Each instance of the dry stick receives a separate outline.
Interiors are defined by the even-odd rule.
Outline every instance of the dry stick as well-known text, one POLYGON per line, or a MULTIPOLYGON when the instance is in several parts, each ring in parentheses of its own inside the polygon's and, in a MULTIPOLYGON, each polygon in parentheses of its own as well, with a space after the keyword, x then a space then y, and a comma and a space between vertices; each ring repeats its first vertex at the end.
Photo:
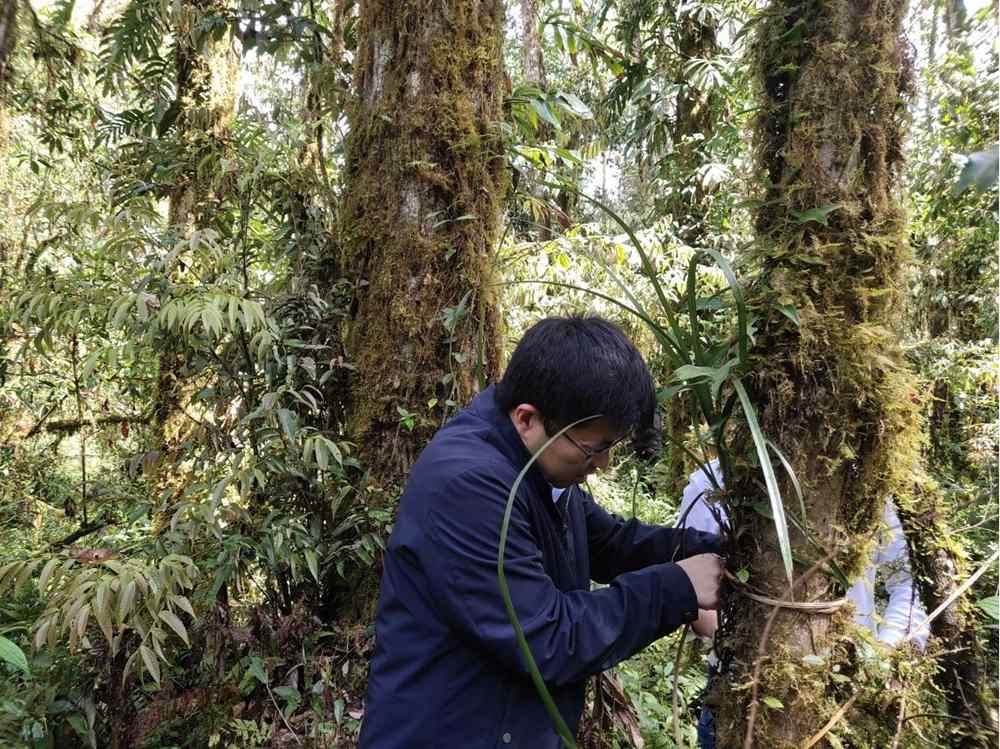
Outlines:
POLYGON ((673 689, 672 698, 673 726, 675 742, 677 749, 684 749, 680 728, 680 723, 678 718, 679 706, 679 672, 685 640, 690 626, 684 626, 678 646, 673 669, 673 689))
MULTIPOLYGON (((746 732, 743 749, 753 749, 753 732, 758 710, 758 702, 757 698, 760 674, 762 664, 766 654, 767 643, 778 613, 782 607, 775 605, 767 620, 759 642, 757 656, 755 660, 751 686, 751 699, 746 732)), ((834 557, 834 552, 830 552, 817 562, 805 573, 789 585, 787 595, 790 599, 794 591, 795 587, 804 583, 817 571, 834 557)))
POLYGON ((905 720, 905 709, 906 705, 905 701, 905 697, 901 697, 900 701, 899 718, 898 718, 896 731, 890 749, 897 749, 902 735, 903 727, 905 720))
POLYGON ((844 715, 850 708, 861 693, 860 689, 854 693, 842 707, 838 709, 823 728, 802 745, 802 749, 810 749, 823 738, 844 715))
POLYGON ((72 367, 78 419, 81 424, 79 432, 80 450, 81 485, 81 506, 84 526, 88 525, 87 502, 87 485, 86 444, 87 432, 84 423, 82 400, 80 388, 80 379, 78 369, 78 341, 75 332, 72 337, 72 367))
POLYGON ((907 642, 926 632, 930 632, 929 625, 935 619, 961 596, 1000 558, 1000 550, 998 550, 972 575, 930 614, 925 619, 921 626, 911 632, 903 642, 907 642))

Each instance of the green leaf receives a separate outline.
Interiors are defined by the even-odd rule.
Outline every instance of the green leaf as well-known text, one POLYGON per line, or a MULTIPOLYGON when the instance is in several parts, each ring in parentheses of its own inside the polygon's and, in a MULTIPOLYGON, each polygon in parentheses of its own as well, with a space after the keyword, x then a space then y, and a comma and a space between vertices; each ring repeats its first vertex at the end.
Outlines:
POLYGON ((190 644, 185 626, 178 616, 169 610, 163 610, 159 612, 159 618, 165 622, 178 635, 190 648, 190 644))
POLYGON ((308 568, 316 581, 319 582, 318 567, 318 560, 315 551, 311 549, 305 549, 304 553, 307 563, 308 568))
POLYGON ((797 308, 792 305, 786 304, 776 304, 776 308, 791 321, 797 326, 801 326, 801 322, 797 308))
POLYGON ((502 598, 518 644, 522 659, 543 704, 552 722, 566 747, 576 749, 576 744, 572 734, 555 704, 540 672, 527 640, 513 604, 504 568, 504 561, 511 516, 515 499, 519 488, 525 476, 539 456, 556 440, 569 429, 597 417, 591 416, 571 423, 550 437, 529 460, 517 476, 509 492, 499 536, 497 563, 497 576, 502 598))
POLYGON ((953 189, 953 195, 959 195, 971 186, 981 192, 991 189, 997 184, 998 174, 998 162, 1000 162, 1000 145, 996 145, 991 149, 970 154, 966 158, 966 162, 962 169, 958 180, 953 189))
POLYGON ((302 701, 301 695, 296 688, 289 686, 280 686, 273 689, 274 694, 281 698, 286 704, 282 711, 286 718, 293 714, 302 701))
POLYGON ((139 648, 140 655, 147 670, 158 685, 160 681, 160 667, 156 656, 150 648, 143 643, 139 648))
POLYGON ((742 583, 745 584, 747 583, 750 577, 749 571, 745 568, 741 568, 736 574, 737 579, 742 583))
POLYGON ((811 222, 819 223, 825 227, 828 226, 828 215, 841 207, 840 205, 826 204, 821 206, 809 209, 805 211, 797 211, 791 210, 790 213, 795 223, 804 224, 811 222))
POLYGON ((574 94, 567 92, 557 92, 556 96, 565 103, 567 109, 581 119, 593 119, 593 114, 586 104, 574 94))
POLYGON ((774 709, 783 709, 784 707, 783 703, 776 698, 770 696, 766 696, 762 698, 762 702, 768 707, 774 709))
POLYGON ((533 98, 529 101, 531 106, 541 119, 549 124, 557 130, 561 129, 560 122, 548 107, 546 102, 537 98, 533 98))
POLYGON ((976 606, 995 620, 1000 621, 1000 599, 995 595, 981 599, 976 602, 976 606))
POLYGON ((265 685, 269 684, 269 678, 261 658, 257 656, 252 656, 248 669, 248 673, 255 677, 259 682, 265 685))
POLYGON ((746 418, 764 476, 780 549, 789 585, 793 582, 793 565, 788 525, 778 484, 768 452, 767 442, 757 420, 756 412, 740 379, 736 377, 733 383, 746 418))
POLYGON ((278 409, 276 413, 280 423, 289 441, 293 441, 295 438, 296 429, 295 420, 295 416, 293 412, 287 409, 278 409))
POLYGON ((13 642, 5 637, 0 636, 0 659, 23 672, 27 675, 30 675, 27 659, 25 654, 21 648, 13 642))

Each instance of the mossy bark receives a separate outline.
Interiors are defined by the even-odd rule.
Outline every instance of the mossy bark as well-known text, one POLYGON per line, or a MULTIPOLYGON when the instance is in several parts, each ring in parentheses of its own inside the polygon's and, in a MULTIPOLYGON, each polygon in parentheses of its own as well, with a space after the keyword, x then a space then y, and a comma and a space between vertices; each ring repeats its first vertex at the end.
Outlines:
MULTIPOLYGON (((998 735, 995 678, 984 666, 982 647, 976 636, 976 617, 968 600, 963 597, 947 608, 931 624, 931 632, 937 644, 939 668, 935 674, 935 681, 944 694, 949 714, 954 718, 945 728, 948 746, 966 749, 997 746, 998 735)), ((960 551, 951 540, 947 511, 938 488, 916 467, 911 491, 897 501, 900 519, 907 539, 913 573, 926 611, 934 611, 954 593, 971 572, 960 551)))
MULTIPOLYGON (((746 460, 727 481, 735 530, 730 563, 749 569, 751 588, 772 598, 801 601, 837 600, 846 592, 828 571, 833 562, 850 577, 861 573, 873 547, 885 498, 901 494, 908 480, 909 458, 917 454, 917 409, 897 339, 904 269, 908 256, 904 218, 897 196, 910 65, 901 29, 906 3, 895 0, 775 0, 762 12, 754 54, 761 108, 755 131, 756 154, 763 195, 756 219, 758 240, 746 259, 759 271, 750 296, 759 316, 754 374, 750 384, 765 433, 785 452, 803 486, 809 541, 801 533, 792 533, 795 577, 803 582, 790 594, 772 521, 750 508, 764 500, 748 435, 738 430, 734 444, 746 460), (799 325, 777 311, 778 304, 796 307, 799 325), (819 563, 817 574, 803 574, 819 563)), ((800 747, 836 717, 831 734, 850 737, 853 746, 886 747, 894 742, 900 695, 858 655, 860 637, 847 606, 832 614, 809 614, 759 603, 732 589, 724 607, 721 641, 726 671, 713 694, 720 747, 800 747)), ((782 482, 788 513, 799 515, 791 484, 782 482)), ((903 733, 899 747, 914 741, 903 733)))
POLYGON ((349 398, 348 427, 375 492, 368 499, 373 504, 392 498, 418 452, 435 430, 479 389, 481 383, 500 374, 500 326, 492 268, 500 207, 506 184, 503 146, 499 129, 503 92, 501 57, 503 6, 498 0, 465 0, 444 4, 428 0, 374 1, 361 4, 355 69, 357 98, 350 112, 351 129, 347 149, 345 198, 341 218, 342 267, 356 283, 355 309, 345 337, 355 370, 349 398))
MULTIPOLYGON (((206 41, 204 48, 196 38, 200 22, 212 6, 204 1, 183 4, 180 11, 175 54, 176 80, 176 98, 161 124, 162 135, 179 141, 187 164, 169 195, 168 223, 176 241, 182 241, 192 230, 210 227, 221 199, 213 190, 214 177, 211 165, 216 164, 228 141, 228 129, 235 112, 238 59, 228 38, 221 42, 206 41)), ((177 452, 190 427, 183 410, 192 388, 185 370, 189 356, 182 343, 169 335, 162 343, 159 359, 156 395, 153 409, 154 445, 160 454, 159 491, 168 487, 171 475, 176 475, 177 452)), ((168 288, 183 281, 177 268, 166 268, 165 273, 168 288)))

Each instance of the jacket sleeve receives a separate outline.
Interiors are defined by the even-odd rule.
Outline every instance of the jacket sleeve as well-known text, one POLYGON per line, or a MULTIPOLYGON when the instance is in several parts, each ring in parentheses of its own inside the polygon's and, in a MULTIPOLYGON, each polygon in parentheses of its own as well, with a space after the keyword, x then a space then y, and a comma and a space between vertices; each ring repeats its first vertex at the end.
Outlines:
POLYGON ((644 524, 635 519, 627 520, 603 510, 587 492, 582 492, 587 528, 592 579, 602 583, 609 582, 621 574, 636 571, 648 566, 682 559, 702 553, 719 551, 719 542, 717 534, 691 529, 677 529, 660 526, 644 524))
MULTIPOLYGON (((518 497, 514 503, 506 547, 504 569, 513 605, 543 679, 555 687, 579 682, 624 660, 653 641, 697 617, 697 598, 686 573, 675 564, 661 564, 621 576, 601 590, 560 591, 544 570, 541 552, 531 532, 524 498, 518 497)), ((437 608, 460 638, 510 669, 527 674, 500 592, 497 571, 499 532, 509 489, 503 470, 485 476, 481 472, 461 474, 442 488, 429 504, 425 521, 429 542, 422 559, 437 608)))

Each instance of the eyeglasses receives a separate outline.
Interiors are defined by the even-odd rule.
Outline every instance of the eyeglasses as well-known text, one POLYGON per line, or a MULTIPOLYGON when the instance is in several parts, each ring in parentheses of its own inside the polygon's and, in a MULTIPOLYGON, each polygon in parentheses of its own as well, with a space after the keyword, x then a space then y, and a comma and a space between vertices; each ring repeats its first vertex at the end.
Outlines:
POLYGON ((627 433, 601 449, 594 449, 580 444, 567 432, 563 432, 562 436, 564 437, 584 455, 587 463, 591 463, 597 458, 603 455, 609 454, 612 449, 630 437, 632 433, 627 433))

